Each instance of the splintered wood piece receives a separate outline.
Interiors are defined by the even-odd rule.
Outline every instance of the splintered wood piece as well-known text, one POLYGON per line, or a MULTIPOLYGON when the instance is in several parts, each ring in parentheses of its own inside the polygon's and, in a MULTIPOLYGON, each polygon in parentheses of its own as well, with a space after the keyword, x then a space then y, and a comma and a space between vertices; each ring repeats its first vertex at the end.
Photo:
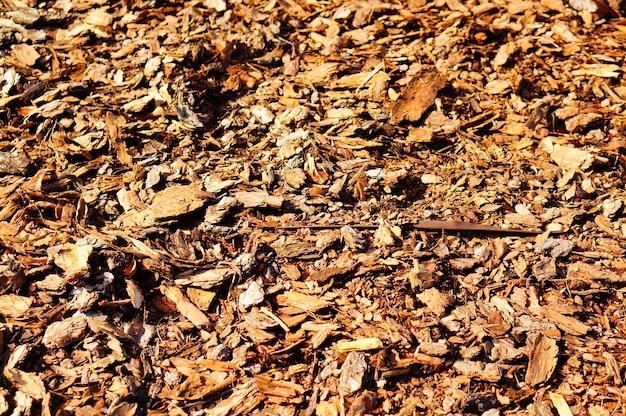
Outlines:
POLYGON ((261 401, 261 396, 258 391, 256 380, 251 379, 238 385, 234 388, 231 396, 219 402, 212 408, 205 413, 209 416, 221 416, 247 414, 261 401), (252 404, 252 408, 247 407, 252 404))
POLYGON ((555 340, 540 333, 536 338, 534 346, 530 355, 525 381, 529 385, 534 386, 547 381, 553 373, 556 367, 559 349, 555 340))
POLYGON ((304 392, 304 388, 299 384, 283 380, 275 380, 270 375, 260 374, 254 376, 258 389, 261 393, 274 398, 288 399, 292 400, 301 396, 304 392))
POLYGON ((555 310, 550 305, 540 307, 542 315, 548 319, 553 322, 562 330, 569 334, 578 336, 587 334, 586 333, 590 330, 589 326, 581 322, 575 318, 570 317, 563 315, 555 310))
POLYGON ((338 353, 344 353, 352 351, 361 351, 377 349, 383 348, 383 342, 379 338, 371 337, 350 341, 342 340, 337 343, 337 349, 338 353))
POLYGON ((549 392, 549 396, 553 404, 556 409, 559 416, 574 416, 570 408, 565 399, 561 394, 557 393, 549 392))
POLYGON ((419 121, 427 109, 434 103, 438 93, 446 85, 446 78, 434 69, 415 76, 406 86, 399 99, 392 108, 391 115, 391 120, 392 124, 397 124, 405 120, 410 121, 419 121))
POLYGON ((606 370, 608 374, 612 376, 615 384, 621 386, 623 382, 620 372, 620 367, 616 359, 613 355, 606 351, 602 352, 602 356, 605 360, 606 370))
POLYGON ((171 286, 160 285, 160 290, 167 298, 175 304, 180 313, 197 327, 207 327, 210 323, 209 318, 195 305, 187 298, 179 288, 171 286))
POLYGON ((317 297, 293 291, 289 291, 279 295, 276 298, 277 303, 282 306, 288 306, 295 307, 308 312, 314 312, 329 306, 329 302, 326 301, 317 297))

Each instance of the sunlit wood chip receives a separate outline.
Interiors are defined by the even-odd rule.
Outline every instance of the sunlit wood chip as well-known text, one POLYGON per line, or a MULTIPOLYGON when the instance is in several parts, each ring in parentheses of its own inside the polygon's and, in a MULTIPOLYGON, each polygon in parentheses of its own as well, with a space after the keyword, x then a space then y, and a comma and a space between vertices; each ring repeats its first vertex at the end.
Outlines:
POLYGON ((303 169, 299 168, 291 169, 293 168, 283 168, 283 176, 286 184, 295 189, 300 189, 306 182, 306 175, 303 169))
POLYGON ((179 288, 171 286, 160 285, 160 290, 167 298, 175 304, 180 313, 197 327, 204 327, 210 324, 209 318, 196 306, 191 302, 188 299, 179 288))
POLYGON ((577 76, 586 76, 609 77, 618 77, 620 74, 621 66, 614 64, 587 64, 583 65, 582 64, 580 69, 572 70, 570 75, 577 76))
POLYGON ((587 325, 575 318, 563 315, 555 310, 551 305, 541 306, 541 314, 557 325, 562 330, 570 335, 581 336, 586 334, 591 328, 587 325))
POLYGON ((199 209, 206 205, 213 195, 201 190, 199 186, 195 184, 190 185, 175 185, 157 193, 150 204, 149 211, 152 217, 155 221, 159 221, 171 219, 190 213, 199 209))
POLYGON ((239 309, 243 312, 252 306, 260 303, 264 300, 265 294, 261 286, 255 281, 251 281, 246 290, 239 295, 238 302, 239 309))
POLYGON ((346 353, 352 351, 363 351, 383 348, 384 344, 379 338, 371 337, 369 338, 364 338, 351 341, 341 340, 337 342, 337 353, 346 353))
POLYGON ((83 339, 86 333, 88 324, 87 320, 83 315, 78 315, 51 324, 47 327, 43 337, 43 344, 48 348, 60 348, 74 344, 83 339))
POLYGON ((18 389, 29 397, 36 400, 41 400, 45 397, 46 393, 45 385, 39 375, 32 373, 23 371, 16 368, 7 368, 4 369, 4 376, 18 389))
POLYGON ((277 304, 281 306, 289 306, 298 308, 304 310, 302 311, 314 312, 327 307, 331 305, 329 302, 318 297, 304 294, 299 292, 289 291, 278 295, 276 298, 277 304))
POLYGON ((465 376, 485 381, 496 382, 501 379, 501 373, 498 365, 494 363, 489 363, 485 364, 481 362, 462 360, 458 360, 453 365, 454 369, 465 376))
POLYGON ((4 316, 13 317, 19 317, 23 315, 30 307, 32 303, 32 299, 29 297, 25 297, 13 294, 7 294, 5 295, 0 295, 0 315, 4 316))
POLYGON ((234 276, 237 272, 234 268, 226 267, 220 267, 218 268, 201 271, 184 272, 176 276, 175 283, 182 286, 193 286, 201 288, 208 289, 219 285, 230 277, 234 276))
POLYGON ((432 184, 439 183, 443 180, 442 179, 441 177, 435 174, 423 174, 420 179, 421 179, 422 183, 427 184, 432 184))
POLYGON ((562 395, 558 393, 554 393, 550 391, 549 396, 553 404, 556 409, 559 416, 574 416, 570 408, 565 399, 562 395))
POLYGON ((394 225, 386 218, 381 217, 379 220, 379 225, 374 234, 374 240, 376 245, 384 247, 394 244, 396 240, 401 240, 402 234, 402 229, 398 226, 394 225))
POLYGON ((434 313, 438 316, 442 315, 445 311, 447 307, 451 305, 451 296, 445 295, 436 288, 433 287, 425 290, 417 295, 417 298, 423 303, 434 313))
POLYGON ((342 395, 346 396, 362 388, 366 376, 369 370, 369 364, 364 353, 355 351, 353 351, 348 353, 342 366, 339 378, 339 390, 342 395))
POLYGON ((507 80, 502 80, 498 79, 489 82, 485 85, 484 90, 489 94, 496 95, 501 94, 508 90, 511 86, 511 82, 507 80))
POLYGON ((287 399, 298 397, 304 393, 304 388, 299 384, 283 380, 274 380, 271 376, 263 374, 254 376, 258 388, 260 392, 268 396, 273 397, 287 399))
POLYGON ((497 68, 505 65, 509 58, 515 51, 516 47, 514 42, 508 42, 508 43, 501 45, 497 53, 492 62, 493 68, 497 68))
POLYGON ((246 207, 266 207, 281 208, 284 198, 280 196, 270 196, 267 192, 263 191, 257 191, 243 192, 244 191, 235 193, 235 198, 246 207))
POLYGON ((559 349, 555 340, 540 333, 537 337, 529 357, 529 362, 525 378, 525 382, 531 386, 535 386, 548 380, 552 375, 556 367, 559 349))
POLYGON ((568 24, 562 21, 558 21, 552 25, 552 32, 563 40, 570 43, 577 43, 582 42, 570 29, 568 24))
POLYGON ((66 280, 73 281, 87 276, 89 271, 89 258, 93 251, 93 246, 86 242, 77 242, 76 244, 68 243, 58 246, 48 248, 48 257, 59 267, 64 270, 66 280))
POLYGON ((126 279, 126 290, 129 297, 134 308, 140 309, 143 303, 144 299, 143 293, 141 289, 137 283, 130 279, 126 279))
POLYGON ((575 116, 569 119, 565 122, 565 126, 568 131, 572 133, 578 132, 588 128, 590 128, 599 123, 603 120, 603 115, 596 113, 584 113, 575 116))
POLYGON ((404 120, 411 121, 418 121, 429 107, 434 103, 438 93, 446 85, 446 77, 436 71, 427 71, 415 76, 405 87, 400 97, 393 107, 391 113, 391 123, 396 124, 404 120))
POLYGON ((28 66, 34 66, 38 60, 41 56, 33 46, 29 44, 25 43, 19 43, 11 46, 13 58, 18 62, 20 62, 28 66))

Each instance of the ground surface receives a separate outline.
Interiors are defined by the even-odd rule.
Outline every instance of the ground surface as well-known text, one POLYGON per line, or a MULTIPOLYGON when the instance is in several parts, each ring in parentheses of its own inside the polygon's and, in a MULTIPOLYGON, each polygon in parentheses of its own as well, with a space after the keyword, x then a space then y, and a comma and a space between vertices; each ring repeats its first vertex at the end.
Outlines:
POLYGON ((411 0, 407 2, 284 0, 264 2, 211 0, 187 2, 3 1, 0 23, 0 347, 1 353, 0 413, 60 414, 283 415, 441 414, 624 415, 626 244, 624 30, 617 14, 620 4, 562 0, 480 2, 411 0))

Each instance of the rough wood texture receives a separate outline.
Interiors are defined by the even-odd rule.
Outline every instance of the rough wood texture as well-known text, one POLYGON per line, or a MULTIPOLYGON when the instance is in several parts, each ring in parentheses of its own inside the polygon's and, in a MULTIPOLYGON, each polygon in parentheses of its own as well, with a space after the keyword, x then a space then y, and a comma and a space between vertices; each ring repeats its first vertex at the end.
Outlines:
POLYGON ((328 0, 63 1, 2 0, 0 10, 0 352, 1 356, 0 415, 282 415, 286 416, 431 415, 624 415, 626 243, 626 96, 623 0, 412 0, 402 1, 328 0))

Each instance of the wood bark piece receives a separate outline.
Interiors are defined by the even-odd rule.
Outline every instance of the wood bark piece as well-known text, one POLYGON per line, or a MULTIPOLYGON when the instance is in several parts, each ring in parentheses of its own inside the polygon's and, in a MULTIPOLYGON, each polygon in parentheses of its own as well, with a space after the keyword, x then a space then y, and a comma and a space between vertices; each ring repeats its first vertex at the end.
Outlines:
POLYGON ((427 71, 415 76, 405 87, 399 99, 394 105, 391 111, 391 122, 395 124, 399 123, 405 120, 410 121, 419 121, 425 112, 434 102, 438 93, 446 84, 446 77, 435 70, 427 71))
POLYGON ((383 343, 380 339, 373 337, 368 338, 364 338, 351 341, 342 340, 337 343, 337 351, 340 353, 345 353, 353 351, 363 351, 383 348, 383 343))
POLYGON ((210 320, 197 306, 190 302, 180 289, 176 287, 161 285, 160 290, 168 299, 174 303, 181 314, 198 327, 205 327, 210 324, 210 320))
POLYGON ((559 349, 555 340, 540 333, 537 337, 529 357, 529 363, 526 371, 525 382, 532 386, 547 382, 552 375, 556 367, 559 349))
POLYGON ((262 393, 279 401, 284 401, 288 402, 291 401, 295 402, 295 399, 300 397, 305 392, 302 386, 296 383, 282 380, 274 380, 271 376, 264 374, 259 374, 254 377, 258 390, 262 393))
POLYGON ((329 302, 317 297, 293 291, 281 293, 276 298, 277 303, 282 306, 287 306, 297 308, 303 311, 311 312, 315 312, 326 307, 331 306, 329 302))
POLYGON ((68 318, 60 321, 54 322, 47 327, 43 337, 43 343, 48 348, 59 348, 68 346, 76 343, 82 340, 86 334, 88 325, 87 319, 83 316, 78 315, 74 317, 68 318))
POLYGON ((558 393, 548 392, 551 400, 558 413, 559 416, 573 416, 573 414, 563 395, 558 393))
POLYGON ((345 360, 341 368, 341 372, 339 376, 339 391, 342 396, 346 396, 355 392, 362 388, 369 370, 369 365, 364 353, 355 351, 351 351, 347 355, 345 360))
POLYGON ((7 317, 20 317, 31 307, 32 303, 32 299, 29 297, 20 296, 15 294, 8 294, 6 295, 0 295, 0 315, 7 317))
POLYGON ((541 307, 541 314, 554 323, 562 330, 569 334, 578 336, 587 334, 590 329, 591 328, 587 325, 574 318, 563 315, 557 311, 550 305, 546 305, 541 307))

